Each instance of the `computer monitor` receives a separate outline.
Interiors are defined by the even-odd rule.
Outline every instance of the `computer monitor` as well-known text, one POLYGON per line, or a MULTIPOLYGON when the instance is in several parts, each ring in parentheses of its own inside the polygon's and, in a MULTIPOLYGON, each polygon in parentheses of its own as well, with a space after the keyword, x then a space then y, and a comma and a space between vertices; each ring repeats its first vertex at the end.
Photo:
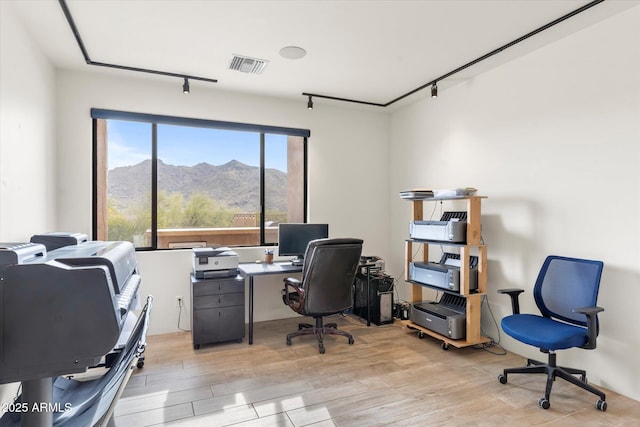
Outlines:
POLYGON ((295 265, 301 265, 308 243, 312 240, 323 238, 328 238, 328 224, 292 223, 281 223, 279 226, 278 238, 279 256, 293 256, 292 263, 295 265))

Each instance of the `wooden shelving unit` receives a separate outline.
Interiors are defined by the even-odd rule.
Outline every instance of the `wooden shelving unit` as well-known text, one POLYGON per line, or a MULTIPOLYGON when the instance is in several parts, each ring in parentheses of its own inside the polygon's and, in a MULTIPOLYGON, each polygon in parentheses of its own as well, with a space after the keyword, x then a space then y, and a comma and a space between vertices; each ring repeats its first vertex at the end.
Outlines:
POLYGON ((409 328, 418 330, 420 334, 425 334, 443 341, 443 350, 452 345, 458 348, 490 342, 490 338, 482 336, 480 332, 482 297, 487 293, 487 246, 482 243, 481 232, 481 202, 486 196, 466 196, 462 197, 434 197, 422 199, 410 200, 412 204, 412 220, 424 220, 424 204, 433 202, 461 200, 467 201, 467 229, 466 244, 455 244, 436 241, 421 241, 409 239, 405 241, 405 279, 410 285, 410 303, 423 302, 422 292, 425 287, 440 291, 445 291, 443 289, 415 283, 409 280, 409 264, 414 261, 429 262, 429 245, 458 247, 460 251, 461 268, 460 277, 461 286, 459 295, 466 298, 466 339, 453 339, 421 326, 409 320, 403 320, 401 323, 409 328), (478 288, 471 293, 469 285, 470 262, 469 257, 475 254, 478 258, 478 288), (423 257, 419 260, 413 259, 413 253, 421 247, 423 257))

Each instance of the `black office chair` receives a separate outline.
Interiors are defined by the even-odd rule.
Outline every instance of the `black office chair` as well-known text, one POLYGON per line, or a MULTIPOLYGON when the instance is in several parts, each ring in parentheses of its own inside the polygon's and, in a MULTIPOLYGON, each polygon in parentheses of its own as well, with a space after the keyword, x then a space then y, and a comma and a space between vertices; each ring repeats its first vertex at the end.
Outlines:
POLYGON ((600 397, 595 406, 599 411, 606 411, 607 406, 604 393, 588 384, 585 370, 556 366, 556 350, 578 347, 585 349, 595 349, 597 336, 599 331, 597 314, 604 309, 596 306, 603 262, 555 256, 548 256, 544 262, 534 286, 533 293, 535 302, 542 315, 520 314, 518 297, 523 289, 504 289, 497 292, 508 294, 511 298, 513 314, 502 319, 501 325, 504 332, 519 341, 539 348, 541 352, 548 353, 548 364, 528 358, 526 367, 506 369, 498 377, 501 384, 506 384, 508 374, 515 373, 547 374, 545 395, 537 402, 542 409, 550 408, 550 394, 553 383, 557 376, 600 397))
POLYGON ((316 335, 320 353, 325 353, 323 338, 325 334, 341 335, 347 337, 349 344, 354 344, 353 335, 338 329, 336 323, 323 324, 323 316, 341 313, 349 309, 353 305, 352 290, 355 276, 359 263, 363 241, 359 239, 345 238, 337 239, 322 239, 312 240, 306 248, 301 280, 294 278, 284 278, 285 287, 282 291, 284 303, 297 313, 315 318, 315 325, 300 323, 297 331, 287 335, 286 341, 287 345, 291 345, 291 338, 302 335, 316 335))

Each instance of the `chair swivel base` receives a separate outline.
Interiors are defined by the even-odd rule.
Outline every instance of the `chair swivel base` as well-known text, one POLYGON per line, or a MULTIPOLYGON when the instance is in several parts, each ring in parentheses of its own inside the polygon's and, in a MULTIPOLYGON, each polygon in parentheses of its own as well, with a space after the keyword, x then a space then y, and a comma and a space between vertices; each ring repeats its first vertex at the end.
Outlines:
POLYGON ((525 374, 547 374, 547 380, 545 392, 545 396, 538 400, 538 404, 542 409, 550 409, 550 396, 553 383, 557 376, 575 385, 600 397, 596 402, 595 407, 599 410, 604 412, 607 408, 605 393, 588 384, 586 378, 586 371, 572 368, 556 366, 556 356, 555 352, 549 352, 549 361, 547 364, 528 358, 526 367, 504 369, 502 374, 498 375, 499 383, 506 384, 508 374, 520 373, 525 374), (580 378, 575 377, 579 374, 580 378))
POLYGON ((352 335, 344 331, 338 329, 336 323, 330 323, 323 325, 323 317, 314 317, 315 321, 315 326, 310 324, 302 323, 298 325, 298 331, 288 334, 286 338, 286 343, 289 347, 292 343, 291 338, 304 335, 315 335, 318 341, 319 353, 324 354, 325 350, 323 341, 324 335, 328 334, 335 335, 341 335, 347 337, 350 345, 354 344, 354 339, 352 335))

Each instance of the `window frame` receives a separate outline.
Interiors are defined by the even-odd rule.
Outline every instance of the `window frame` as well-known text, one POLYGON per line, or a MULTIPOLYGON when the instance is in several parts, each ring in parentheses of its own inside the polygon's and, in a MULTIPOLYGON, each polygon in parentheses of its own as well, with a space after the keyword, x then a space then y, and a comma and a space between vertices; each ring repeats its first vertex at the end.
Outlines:
MULTIPOLYGON (((99 212, 100 188, 107 189, 106 182, 106 153, 107 147, 101 147, 99 143, 99 120, 116 120, 133 121, 151 124, 152 141, 151 164, 151 247, 135 247, 138 251, 172 250, 158 247, 157 206, 157 193, 158 189, 157 174, 157 125, 165 125, 186 126, 259 133, 260 139, 260 217, 259 246, 272 246, 274 243, 267 243, 265 233, 265 134, 277 134, 302 138, 303 150, 303 214, 304 222, 308 222, 308 140, 311 130, 274 126, 191 118, 94 108, 90 110, 92 123, 92 238, 97 241, 100 216, 99 212)), ((101 219, 106 222, 106 217, 101 219)))

